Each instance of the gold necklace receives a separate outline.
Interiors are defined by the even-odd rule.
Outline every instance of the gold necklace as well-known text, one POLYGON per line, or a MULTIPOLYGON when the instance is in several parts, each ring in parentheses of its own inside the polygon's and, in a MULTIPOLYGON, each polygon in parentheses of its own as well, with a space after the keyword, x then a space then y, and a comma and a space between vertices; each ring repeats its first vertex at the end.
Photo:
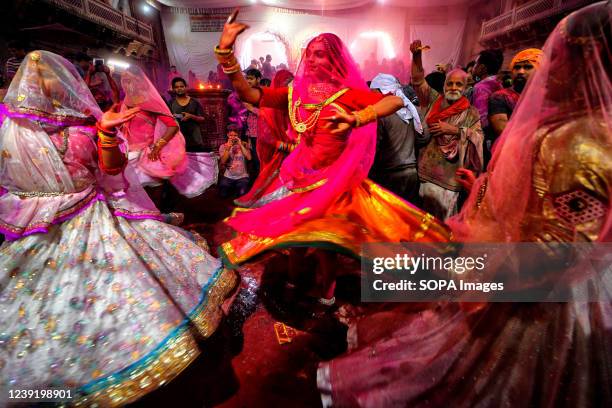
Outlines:
POLYGON ((300 97, 294 104, 293 101, 293 87, 289 87, 288 92, 288 105, 289 115, 292 126, 297 133, 301 134, 313 128, 317 123, 323 108, 333 102, 349 90, 349 88, 342 89, 324 101, 317 104, 302 104, 300 97), (305 110, 313 110, 315 111, 304 120, 302 120, 299 110, 299 106, 303 106, 305 110))

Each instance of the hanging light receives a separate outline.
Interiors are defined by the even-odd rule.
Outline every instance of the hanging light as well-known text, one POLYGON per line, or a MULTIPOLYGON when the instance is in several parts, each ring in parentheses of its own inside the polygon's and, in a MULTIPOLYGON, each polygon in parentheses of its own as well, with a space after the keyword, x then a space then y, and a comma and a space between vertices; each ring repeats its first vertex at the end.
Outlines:
POLYGON ((152 12, 152 8, 147 2, 143 2, 142 7, 143 12, 146 14, 150 14, 152 12))
POLYGON ((107 59, 107 65, 116 67, 124 69, 126 69, 130 67, 130 64, 125 62, 113 59, 109 59, 108 61, 107 59))

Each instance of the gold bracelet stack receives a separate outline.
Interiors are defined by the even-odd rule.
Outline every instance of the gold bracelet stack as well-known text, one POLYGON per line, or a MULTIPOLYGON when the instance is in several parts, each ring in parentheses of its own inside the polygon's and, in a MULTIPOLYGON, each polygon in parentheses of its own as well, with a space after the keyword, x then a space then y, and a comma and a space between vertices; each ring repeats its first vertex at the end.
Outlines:
POLYGON ((223 72, 226 74, 232 74, 242 71, 238 61, 233 53, 233 49, 220 49, 217 45, 214 50, 217 59, 222 66, 223 72))
POLYGON ((220 49, 218 45, 216 47, 215 45, 214 51, 216 55, 228 55, 233 53, 233 49, 220 49))
POLYGON ((369 104, 364 110, 356 111, 352 112, 352 113, 356 120, 355 127, 359 127, 369 123, 377 120, 377 114, 373 106, 369 104))
POLYGON ((241 67, 238 62, 236 64, 228 68, 223 67, 223 72, 228 75, 231 74, 233 74, 241 71, 241 67))
POLYGON ((98 131, 98 146, 101 148, 110 148, 118 146, 119 144, 117 137, 108 135, 100 131, 98 131))
POLYGON ((112 148, 118 146, 119 142, 116 136, 117 131, 110 131, 103 129, 99 125, 97 126, 98 146, 101 148, 112 148))
POLYGON ((158 148, 161 148, 165 146, 169 142, 165 139, 162 138, 158 139, 154 146, 158 148))

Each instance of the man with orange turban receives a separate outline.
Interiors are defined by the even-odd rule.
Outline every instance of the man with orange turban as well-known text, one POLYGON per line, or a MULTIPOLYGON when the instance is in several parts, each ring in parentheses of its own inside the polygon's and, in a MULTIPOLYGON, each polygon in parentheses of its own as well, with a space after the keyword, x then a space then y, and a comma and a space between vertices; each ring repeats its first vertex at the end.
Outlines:
POLYGON ((512 73, 512 79, 513 83, 512 87, 500 90, 493 93, 489 99, 489 107, 488 109, 489 121, 497 138, 502 133, 510 117, 529 78, 539 67, 542 54, 542 50, 534 48, 530 48, 521 51, 514 56, 509 67, 512 73))

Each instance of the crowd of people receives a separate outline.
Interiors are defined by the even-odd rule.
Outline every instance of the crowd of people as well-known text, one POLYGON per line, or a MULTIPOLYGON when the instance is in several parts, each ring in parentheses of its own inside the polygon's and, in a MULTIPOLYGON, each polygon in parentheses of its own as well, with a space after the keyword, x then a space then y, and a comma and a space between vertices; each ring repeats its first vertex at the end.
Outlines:
MULTIPOLYGON (((426 47, 420 39, 410 43, 410 75, 398 60, 378 64, 372 55, 361 70, 340 37, 327 32, 310 40, 294 73, 281 64, 274 68, 270 54, 242 68, 232 50, 239 35, 248 28, 233 12, 214 50, 219 66, 208 76, 230 90, 227 140, 215 151, 206 151, 201 124, 208 119, 200 102, 186 93, 191 85, 173 66, 167 77, 172 97, 168 102, 143 70, 134 65, 114 75, 105 65, 80 54, 69 59, 14 42, 4 69, 8 81, 1 106, 0 151, 0 231, 7 239, 0 247, 0 386, 6 399, 8 388, 57 387, 75 389, 75 397, 85 405, 115 406, 130 403, 171 380, 196 358, 222 319, 221 304, 237 283, 239 267, 264 253, 290 248, 282 298, 289 303, 307 299, 315 316, 335 311, 339 253, 362 259, 364 243, 538 242, 610 242, 611 130, 611 3, 602 1, 570 14, 556 26, 542 49, 528 48, 516 53, 503 73, 503 51, 487 48, 463 68, 440 64, 429 74, 423 68, 426 47), (180 228, 181 220, 164 193, 169 187, 188 199, 199 196, 215 183, 221 199, 230 199, 238 210, 222 222, 234 230, 233 237, 219 246, 215 259, 202 236, 180 228), (314 283, 303 279, 307 256, 316 259, 314 283)), ((570 277, 577 292, 587 280, 602 301, 589 303, 466 303, 397 304, 368 312, 349 322, 349 351, 319 365, 316 377, 324 406, 457 406, 610 405, 610 357, 612 305, 605 289, 591 283, 586 275, 570 277)), ((563 272, 553 271, 528 285, 559 278, 563 272)))

